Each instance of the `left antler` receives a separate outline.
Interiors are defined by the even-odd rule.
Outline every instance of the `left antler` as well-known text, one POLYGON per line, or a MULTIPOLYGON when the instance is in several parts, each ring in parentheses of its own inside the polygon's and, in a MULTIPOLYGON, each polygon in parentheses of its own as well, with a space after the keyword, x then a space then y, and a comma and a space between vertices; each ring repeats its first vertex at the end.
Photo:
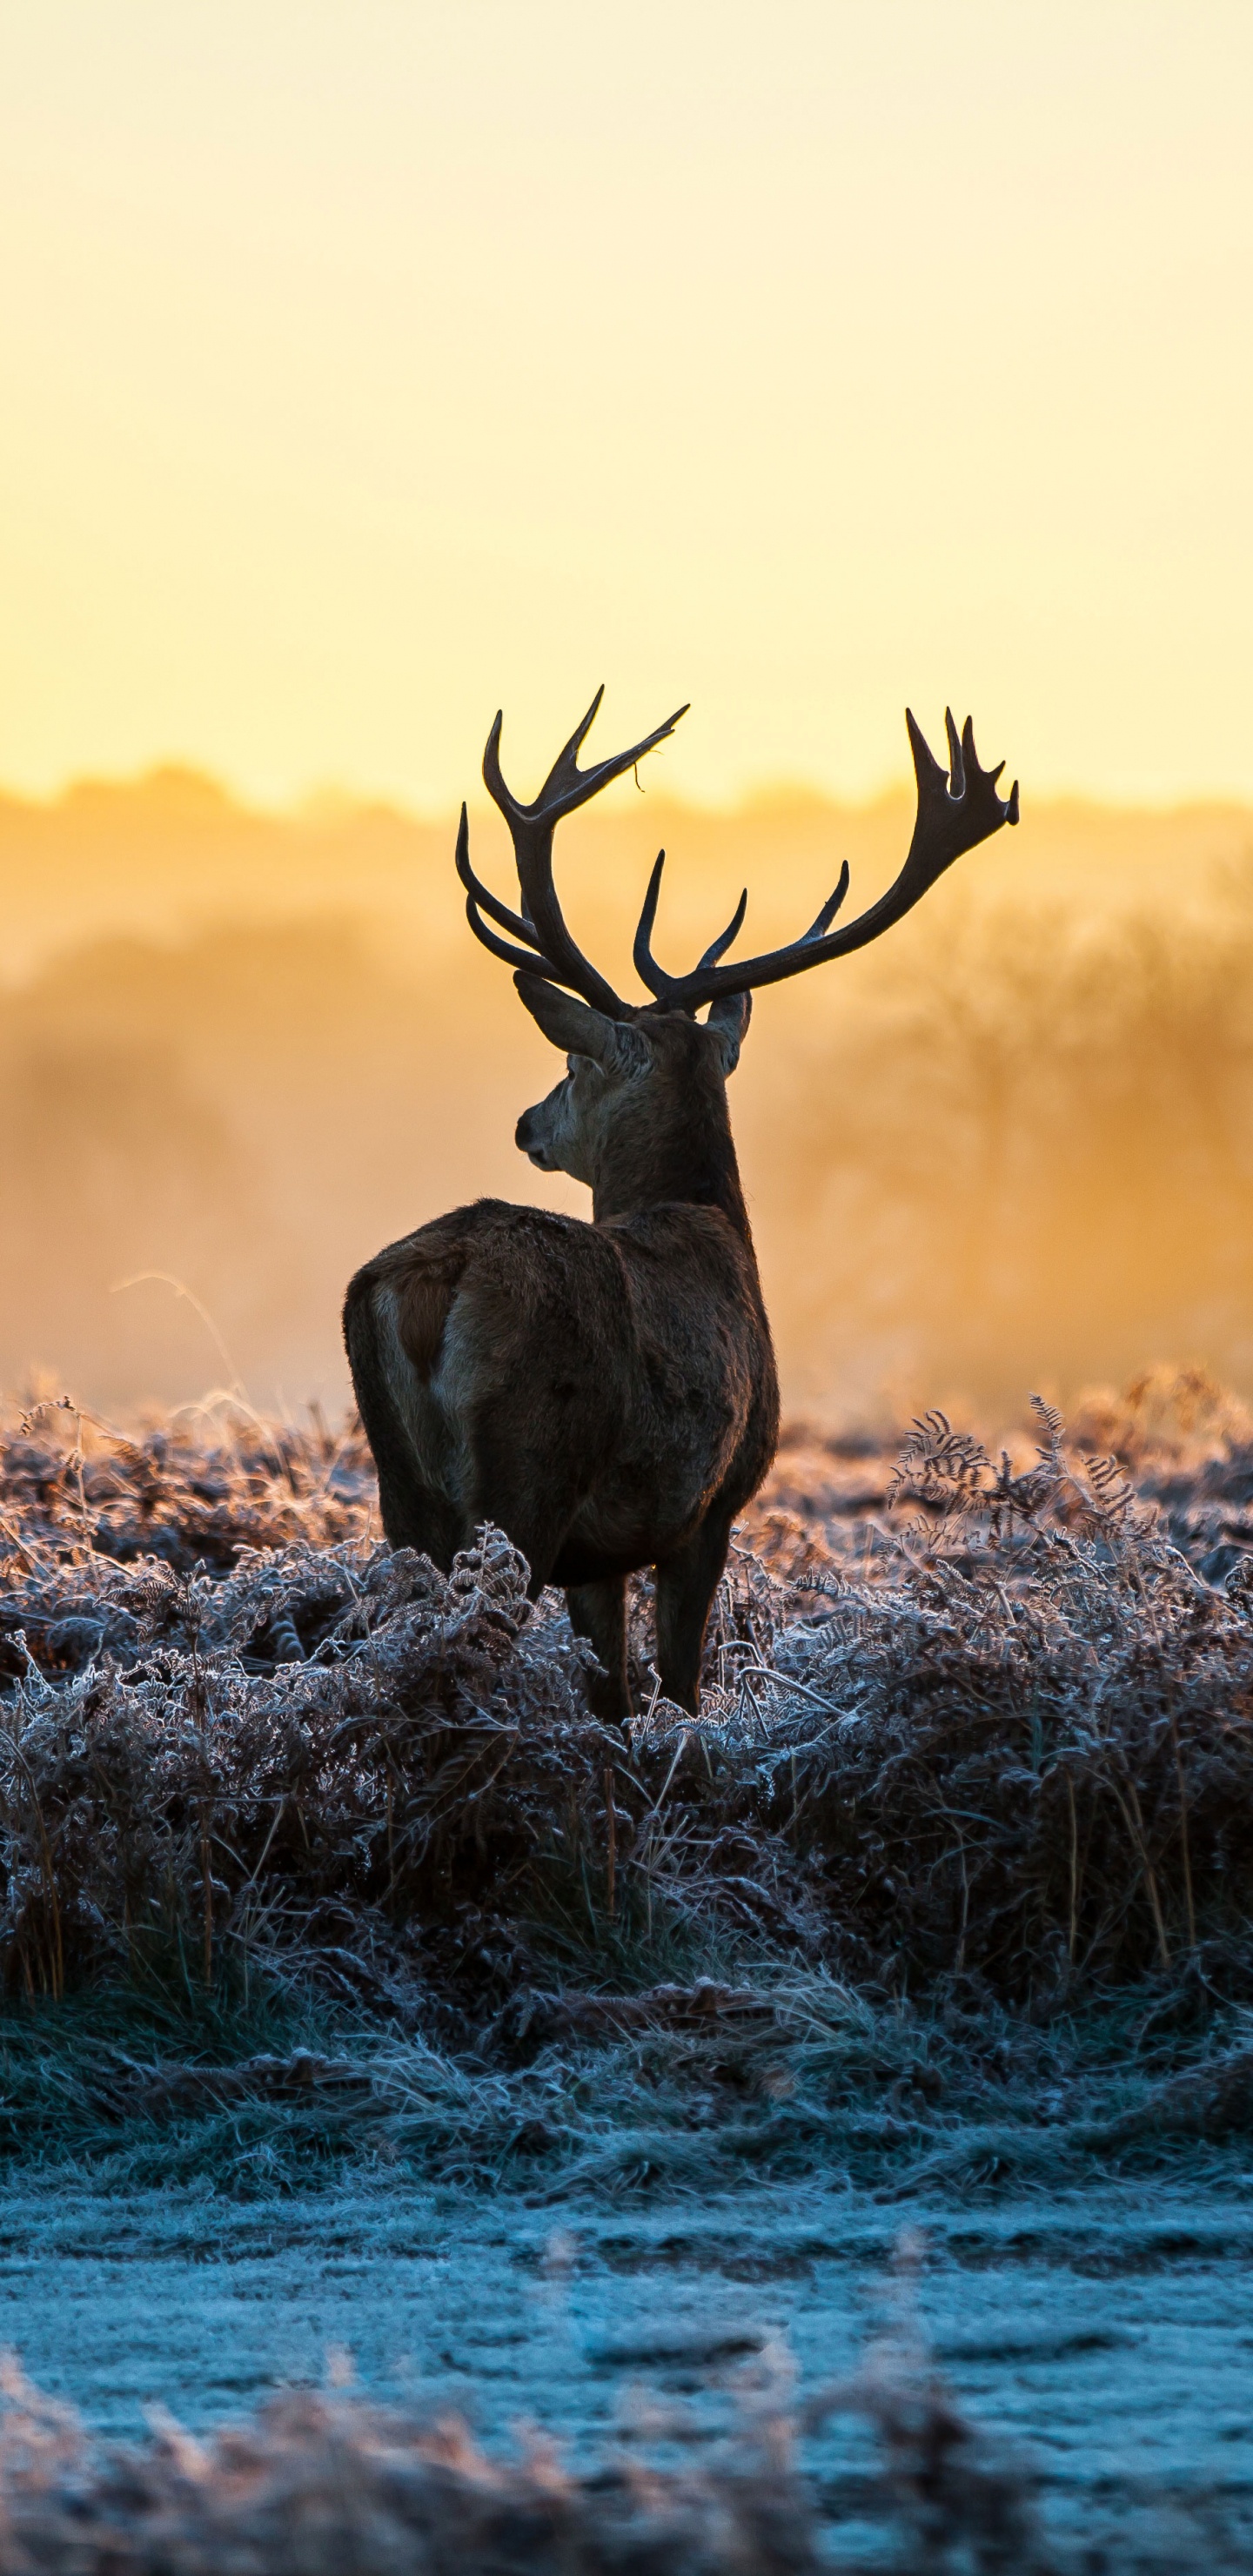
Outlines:
POLYGON ((602 701, 603 686, 551 769, 536 801, 524 806, 505 784, 498 759, 503 715, 497 713, 482 760, 484 781, 510 829, 522 901, 521 915, 502 903, 476 876, 470 864, 468 818, 463 804, 456 853, 457 870, 467 890, 467 916, 478 939, 507 963, 567 987, 608 1017, 624 1021, 634 1015, 577 947, 565 923, 553 883, 553 841, 556 825, 669 736, 687 707, 680 708, 643 741, 581 773, 576 759, 602 701), (525 946, 512 946, 487 927, 483 914, 525 946))

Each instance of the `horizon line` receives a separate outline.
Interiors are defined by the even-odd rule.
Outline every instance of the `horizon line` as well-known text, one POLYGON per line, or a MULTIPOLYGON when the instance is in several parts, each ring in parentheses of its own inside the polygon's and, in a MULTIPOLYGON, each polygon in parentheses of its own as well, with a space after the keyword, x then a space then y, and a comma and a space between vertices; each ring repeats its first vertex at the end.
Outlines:
MULTIPOLYGON (((179 791, 191 802, 249 819, 307 827, 332 826, 360 816, 383 814, 417 828, 454 828, 460 801, 456 796, 446 805, 419 805, 396 794, 324 782, 279 798, 250 793, 208 766, 186 758, 169 757, 119 772, 84 769, 45 789, 26 788, 0 779, 0 806, 50 816, 89 799, 150 800, 166 789, 175 805, 179 791)), ((732 798, 706 798, 669 789, 649 796, 653 809, 727 821, 791 807, 862 816, 912 799, 913 781, 902 775, 863 795, 846 795, 806 780, 783 776, 747 786, 732 798)), ((1102 814, 1177 816, 1199 811, 1253 813, 1253 796, 1223 788, 1127 792, 1073 786, 1029 791, 1031 810, 1080 809, 1102 814)), ((481 790, 466 800, 472 812, 492 813, 491 801, 481 790)))

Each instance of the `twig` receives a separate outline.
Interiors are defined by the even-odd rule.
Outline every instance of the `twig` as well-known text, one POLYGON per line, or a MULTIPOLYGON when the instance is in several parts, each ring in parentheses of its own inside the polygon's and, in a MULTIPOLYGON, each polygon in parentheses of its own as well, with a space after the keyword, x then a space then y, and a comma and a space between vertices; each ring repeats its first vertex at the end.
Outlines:
POLYGON ((616 1817, 613 1770, 607 1767, 604 1774, 607 1832, 607 1858, 606 1889, 608 1918, 613 1921, 616 1911, 616 1817))
POLYGON ((1172 1708, 1170 1723, 1180 1807, 1181 1844, 1189 1951, 1195 1953, 1197 1946, 1197 1932, 1192 1880, 1189 1821, 1186 1786, 1179 1743, 1176 1716, 1172 1708))
POLYGON ((1127 1786, 1128 1797, 1125 1803, 1117 1784, 1111 1778, 1110 1785, 1127 1822, 1138 1850, 1148 1890, 1162 1966, 1170 1968, 1171 1956, 1167 1940, 1155 1875, 1148 1852, 1140 1804, 1134 1782, 1128 1779, 1127 1786))
POLYGON ((1070 1878, 1068 1956, 1072 1966, 1075 1958, 1077 1935, 1078 1892, 1078 1848, 1077 1815, 1073 1781, 1068 1769, 1065 1775, 1069 1806, 1070 1826, 1070 1878))
POLYGON ((958 1843, 961 1870, 962 1900, 959 1937, 955 1961, 955 1975, 961 1976, 964 1970, 969 1904, 969 1882, 964 1841, 959 1834, 958 1843))

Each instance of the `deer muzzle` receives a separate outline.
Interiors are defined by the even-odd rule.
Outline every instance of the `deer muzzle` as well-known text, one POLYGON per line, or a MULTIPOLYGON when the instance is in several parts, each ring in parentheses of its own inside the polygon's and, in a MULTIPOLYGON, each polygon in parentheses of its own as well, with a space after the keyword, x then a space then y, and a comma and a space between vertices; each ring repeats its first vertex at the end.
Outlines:
POLYGON ((547 1133, 546 1103, 524 1111, 519 1119, 515 1132, 515 1143, 537 1168, 547 1172, 559 1171, 563 1166, 553 1157, 547 1133))

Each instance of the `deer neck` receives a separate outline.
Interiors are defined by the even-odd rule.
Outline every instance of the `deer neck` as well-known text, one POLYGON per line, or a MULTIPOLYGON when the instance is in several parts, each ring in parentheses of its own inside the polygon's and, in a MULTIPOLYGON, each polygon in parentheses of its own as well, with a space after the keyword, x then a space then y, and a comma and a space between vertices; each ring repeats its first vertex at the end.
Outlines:
POLYGON ((659 1206, 686 1203, 720 1210, 746 1242, 752 1240, 724 1096, 711 1101, 694 1100, 662 1124, 616 1134, 605 1140, 593 1187, 593 1222, 601 1223, 659 1206))

